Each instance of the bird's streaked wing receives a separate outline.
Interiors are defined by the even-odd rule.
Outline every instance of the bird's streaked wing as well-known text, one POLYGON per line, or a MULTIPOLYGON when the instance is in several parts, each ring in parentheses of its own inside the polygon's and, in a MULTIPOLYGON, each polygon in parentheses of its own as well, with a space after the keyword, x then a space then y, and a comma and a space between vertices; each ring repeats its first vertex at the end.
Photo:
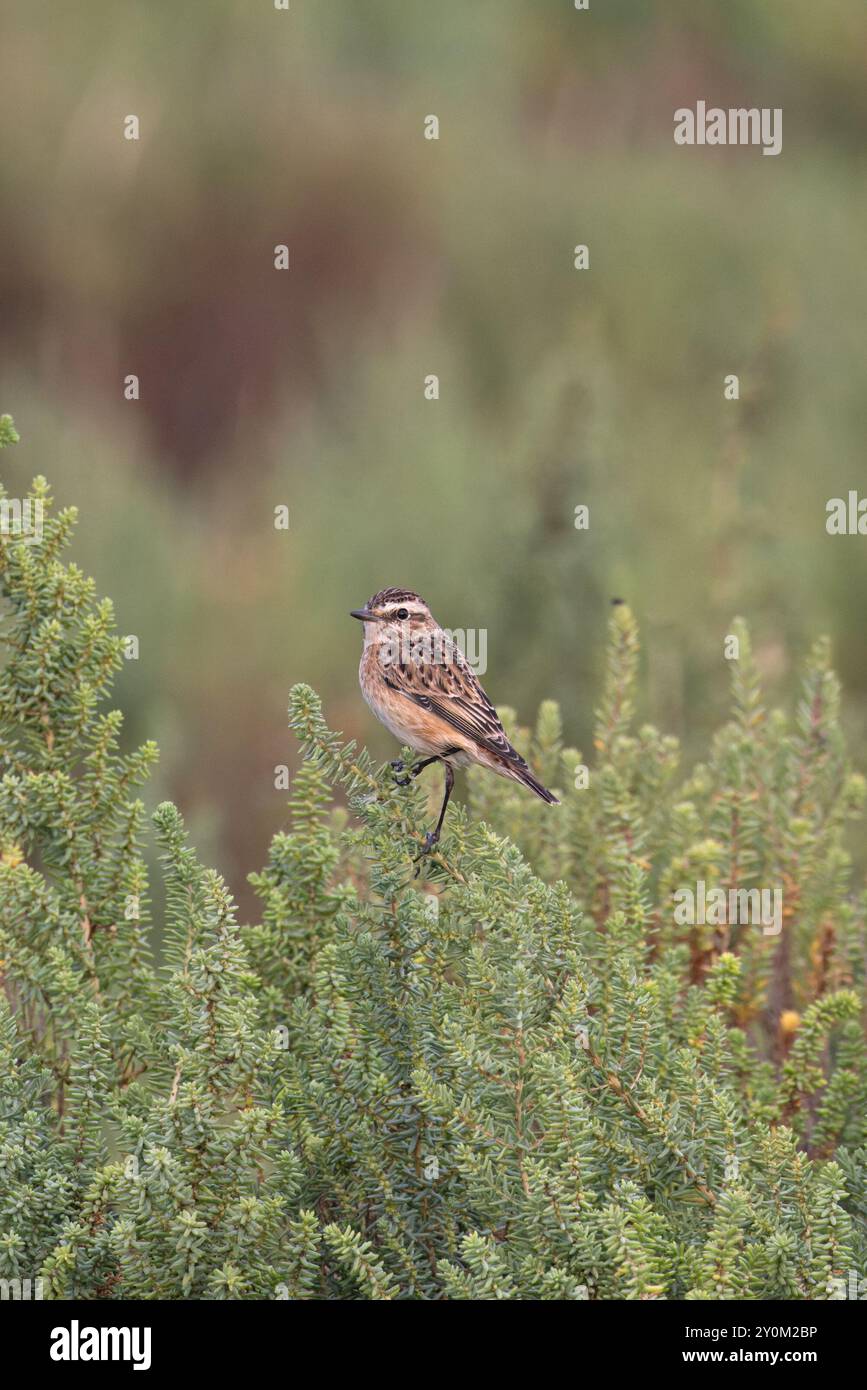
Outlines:
POLYGON ((450 644, 445 661, 405 661, 384 666, 383 675, 388 685, 423 709, 439 717, 457 732, 474 741, 516 768, 526 769, 527 764, 510 743, 494 708, 474 673, 457 647, 450 644))

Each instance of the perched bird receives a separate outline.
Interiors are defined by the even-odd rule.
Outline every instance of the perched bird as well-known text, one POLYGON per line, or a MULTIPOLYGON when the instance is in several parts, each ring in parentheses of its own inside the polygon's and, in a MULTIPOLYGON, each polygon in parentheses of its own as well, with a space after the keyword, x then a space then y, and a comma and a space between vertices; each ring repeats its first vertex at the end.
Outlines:
MULTIPOLYGON (((399 740, 425 756, 409 769, 412 778, 436 760, 445 766, 445 795, 435 830, 426 834, 424 853, 437 844, 453 786, 454 768, 478 763, 509 779, 522 783, 547 803, 558 804, 558 799, 534 777, 528 766, 509 741, 492 704, 459 648, 433 617, 427 604, 415 592, 391 587, 375 594, 362 609, 352 610, 351 616, 364 622, 364 644, 359 670, 360 689, 371 710, 399 740)), ((399 773, 405 769, 400 761, 391 764, 399 773)))

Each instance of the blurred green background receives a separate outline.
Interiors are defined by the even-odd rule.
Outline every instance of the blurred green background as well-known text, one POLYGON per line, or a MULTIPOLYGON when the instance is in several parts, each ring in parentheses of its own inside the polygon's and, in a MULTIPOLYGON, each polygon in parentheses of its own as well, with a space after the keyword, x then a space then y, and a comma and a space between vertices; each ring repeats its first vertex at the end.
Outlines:
POLYGON ((141 659, 125 666, 118 693, 131 741, 155 736, 163 753, 153 796, 177 800, 198 843, 249 906, 245 882, 286 813, 272 770, 296 757, 284 720, 290 684, 305 679, 322 693, 329 722, 392 757, 394 744, 363 707, 355 685, 361 633, 346 613, 386 584, 419 589, 445 626, 488 630, 487 690, 529 722, 541 697, 561 700, 569 740, 587 751, 611 595, 627 598, 642 621, 647 716, 699 753, 726 706, 728 671, 721 649, 734 612, 748 618, 773 700, 793 698, 792 669, 819 632, 832 634, 853 738, 867 728, 866 538, 826 535, 825 502, 867 484, 864 462, 867 184, 867 8, 862 0, 592 0, 589 13, 564 0, 297 0, 283 13, 269 0, 91 0, 83 8, 6 0, 0 59, 0 408, 13 413, 23 442, 2 460, 10 492, 45 471, 59 500, 82 509, 74 557, 116 602, 120 630, 140 636, 141 659), (783 107, 783 152, 674 146, 673 110, 696 103, 783 107), (723 400, 725 374, 740 375, 741 400, 723 400), (573 269, 575 244, 590 245, 590 270, 573 269), (123 400, 126 374, 140 376, 141 400, 123 400), (290 271, 274 271, 274 245, 289 246, 290 271), (574 507, 591 506, 590 531, 575 531, 574 507), (125 115, 140 117, 141 140, 123 139, 125 115), (273 529, 274 506, 290 507, 290 531, 273 529), (426 115, 439 116, 440 140, 422 138, 426 115), (424 399, 427 374, 440 376, 440 400, 424 399))

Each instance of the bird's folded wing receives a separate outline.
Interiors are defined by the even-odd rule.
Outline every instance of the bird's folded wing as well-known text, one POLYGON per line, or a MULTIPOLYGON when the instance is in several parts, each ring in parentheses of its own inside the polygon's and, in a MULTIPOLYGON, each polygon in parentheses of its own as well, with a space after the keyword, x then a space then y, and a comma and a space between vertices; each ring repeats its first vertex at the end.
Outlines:
POLYGON ((460 654, 456 652, 454 659, 444 663, 425 663, 407 662, 386 666, 383 677, 391 688, 439 718, 460 733, 516 767, 526 768, 525 761, 509 741, 495 710, 472 670, 460 654))

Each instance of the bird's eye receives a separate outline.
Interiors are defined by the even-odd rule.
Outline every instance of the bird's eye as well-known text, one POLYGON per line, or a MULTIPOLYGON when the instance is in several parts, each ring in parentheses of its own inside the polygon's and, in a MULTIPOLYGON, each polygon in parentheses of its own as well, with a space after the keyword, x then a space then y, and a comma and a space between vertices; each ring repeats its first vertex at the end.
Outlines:
POLYGON ((396 615, 399 620, 403 620, 407 619, 409 615, 408 610, 404 607, 399 608, 396 615))

